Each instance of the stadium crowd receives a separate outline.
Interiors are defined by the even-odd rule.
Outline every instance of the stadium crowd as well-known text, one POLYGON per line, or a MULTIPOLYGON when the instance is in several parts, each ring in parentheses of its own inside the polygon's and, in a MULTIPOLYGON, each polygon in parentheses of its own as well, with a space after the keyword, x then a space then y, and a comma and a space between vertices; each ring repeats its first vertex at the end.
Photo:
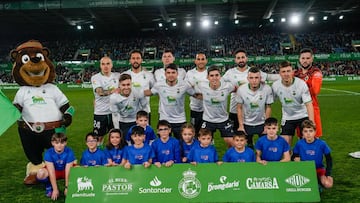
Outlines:
MULTIPOLYGON (((297 33, 293 34, 285 33, 273 33, 250 32, 242 33, 218 34, 210 37, 183 35, 171 35, 167 36, 157 35, 153 35, 145 37, 138 37, 118 39, 72 40, 53 40, 45 41, 43 44, 51 50, 51 59, 57 63, 57 81, 66 83, 73 82, 90 82, 90 78, 98 69, 91 65, 80 71, 75 71, 60 62, 65 61, 78 59, 77 54, 78 50, 89 50, 89 55, 84 58, 80 58, 80 60, 98 60, 103 56, 108 56, 114 60, 128 60, 128 53, 134 49, 143 50, 146 48, 153 48, 156 50, 153 55, 144 54, 144 59, 160 59, 162 54, 162 50, 169 48, 176 50, 175 55, 176 58, 194 58, 197 51, 201 51, 206 54, 209 58, 216 57, 233 57, 233 52, 236 48, 241 47, 245 48, 250 56, 263 56, 276 55, 297 54, 298 50, 304 47, 313 47, 313 52, 317 54, 326 53, 341 53, 358 52, 352 45, 352 40, 360 39, 359 33, 355 32, 323 32, 297 33), (292 44, 294 48, 284 50, 284 44, 292 44)), ((324 76, 335 75, 347 75, 351 74, 360 75, 359 61, 335 61, 333 62, 319 62, 316 64, 322 71, 324 76)), ((16 45, 12 44, 2 44, 0 54, 0 63, 10 63, 9 51, 16 45)), ((264 64, 249 64, 255 66, 268 73, 277 73, 277 63, 268 63, 264 64)), ((0 80, 3 82, 12 82, 14 78, 3 69, 0 69, 0 80)), ((115 65, 114 70, 120 72, 125 71, 129 66, 122 66, 120 67, 115 65)), ((180 65, 186 70, 192 69, 193 65, 180 65)), ((234 65, 225 65, 224 71, 230 68, 234 65)), ((154 67, 154 70, 161 67, 154 67)))

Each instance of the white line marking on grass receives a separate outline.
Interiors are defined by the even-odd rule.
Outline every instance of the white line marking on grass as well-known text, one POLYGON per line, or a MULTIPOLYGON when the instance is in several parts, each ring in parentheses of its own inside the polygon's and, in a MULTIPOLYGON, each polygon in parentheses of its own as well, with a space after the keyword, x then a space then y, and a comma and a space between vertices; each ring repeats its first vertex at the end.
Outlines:
POLYGON ((355 95, 357 94, 321 94, 317 96, 320 97, 333 97, 348 96, 348 97, 351 96, 349 97, 356 96, 354 97, 359 96, 360 96, 360 94, 355 95))
POLYGON ((355 95, 360 95, 360 93, 356 92, 349 91, 345 90, 340 90, 328 88, 322 88, 322 89, 336 92, 341 92, 350 94, 355 95))

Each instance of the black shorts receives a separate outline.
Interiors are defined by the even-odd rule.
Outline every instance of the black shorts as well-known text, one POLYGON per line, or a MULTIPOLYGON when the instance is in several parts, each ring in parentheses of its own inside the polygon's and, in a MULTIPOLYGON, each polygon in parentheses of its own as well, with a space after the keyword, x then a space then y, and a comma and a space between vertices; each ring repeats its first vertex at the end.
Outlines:
POLYGON ((203 112, 192 111, 191 109, 190 113, 191 119, 191 124, 194 126, 196 135, 198 135, 198 131, 199 131, 201 127, 202 121, 203 112))
POLYGON ((182 126, 186 123, 170 123, 171 127, 171 130, 173 135, 176 139, 181 140, 181 132, 182 126))
POLYGON ((229 113, 229 118, 232 123, 233 127, 233 131, 237 131, 238 127, 239 129, 239 124, 237 114, 233 113, 229 113))
POLYGON ((214 133, 218 128, 221 134, 221 137, 232 137, 234 132, 233 129, 232 122, 231 122, 228 120, 224 122, 219 123, 215 123, 209 122, 204 120, 201 126, 201 128, 205 128, 208 129, 214 133))
POLYGON ((247 135, 252 137, 253 135, 257 134, 259 137, 263 135, 264 128, 264 124, 254 126, 246 125, 244 123, 244 128, 247 135))
POLYGON ((306 118, 303 118, 295 120, 286 120, 284 124, 282 124, 281 129, 281 135, 285 135, 294 136, 296 128, 300 128, 301 124, 303 121, 308 119, 308 117, 304 117, 306 118))
POLYGON ((112 120, 112 114, 107 114, 109 115, 94 115, 94 124, 93 128, 94 134, 98 136, 102 136, 106 135, 109 131, 110 129, 114 128, 112 120))

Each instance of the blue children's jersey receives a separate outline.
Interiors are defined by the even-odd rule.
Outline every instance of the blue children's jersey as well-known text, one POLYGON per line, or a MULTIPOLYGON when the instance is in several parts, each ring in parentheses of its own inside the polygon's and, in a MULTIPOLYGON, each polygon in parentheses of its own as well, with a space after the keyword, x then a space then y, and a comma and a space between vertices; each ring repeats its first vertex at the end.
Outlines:
POLYGON ((315 139, 315 141, 311 143, 307 143, 304 139, 300 139, 296 144, 293 150, 294 155, 295 154, 299 154, 300 156, 300 160, 303 161, 309 161, 314 160, 315 162, 316 168, 324 168, 323 161, 323 156, 328 154, 332 151, 331 150, 325 141, 319 139, 315 139))
POLYGON ((45 153, 44 156, 44 160, 47 162, 52 162, 54 165, 55 170, 60 171, 65 170, 65 168, 66 164, 70 163, 74 161, 75 161, 75 157, 74 153, 69 147, 65 146, 64 150, 61 154, 57 153, 53 147, 48 149, 45 153))
POLYGON ((187 157, 189 161, 189 162, 206 163, 214 163, 218 161, 218 157, 217 152, 214 146, 212 145, 207 146, 209 147, 201 147, 200 144, 199 145, 195 145, 190 151, 187 157))
POLYGON ((109 149, 105 148, 104 152, 107 158, 112 160, 114 163, 119 164, 120 164, 123 158, 124 149, 123 151, 123 149, 115 148, 109 149))
POLYGON ((104 165, 108 163, 107 157, 104 152, 100 149, 98 149, 94 152, 90 152, 89 149, 86 149, 83 153, 81 158, 80 163, 82 166, 91 166, 104 165))
POLYGON ((278 138, 274 140, 270 140, 266 137, 268 136, 263 136, 258 139, 258 140, 255 145, 255 149, 261 151, 261 158, 262 160, 271 161, 279 161, 283 158, 283 153, 289 151, 290 147, 286 140, 280 136, 276 137, 278 138))
POLYGON ((181 163, 180 152, 180 146, 179 142, 176 138, 172 137, 169 137, 168 141, 164 143, 165 142, 162 142, 160 138, 156 139, 152 144, 152 146, 151 146, 154 152, 155 156, 153 160, 153 162, 160 162, 161 164, 166 163, 166 162, 171 160, 175 162, 173 163, 181 163))
MULTIPOLYGON (((199 145, 200 144, 198 140, 196 139, 194 139, 192 143, 189 145, 183 141, 181 141, 181 157, 187 157, 190 151, 195 145, 199 145)), ((187 162, 188 163, 189 163, 188 159, 187 162)))
MULTIPOLYGON (((144 143, 147 144, 151 144, 150 142, 151 140, 155 140, 157 136, 156 135, 154 131, 151 126, 147 125, 145 129, 144 128, 145 134, 145 139, 144 143)), ((135 127, 136 125, 133 126, 132 125, 128 132, 125 133, 127 133, 125 138, 128 143, 132 143, 131 136, 131 132, 134 126, 135 127)))
POLYGON ((153 159, 154 157, 154 153, 150 145, 144 144, 145 145, 141 148, 135 148, 134 145, 130 146, 127 146, 124 150, 124 159, 130 160, 129 161, 130 163, 134 165, 135 164, 142 164, 145 162, 149 161, 149 159, 153 159))
POLYGON ((238 152, 234 147, 230 147, 232 148, 228 149, 223 157, 223 161, 226 162, 255 162, 256 160, 254 151, 248 147, 245 147, 245 150, 242 152, 238 152))

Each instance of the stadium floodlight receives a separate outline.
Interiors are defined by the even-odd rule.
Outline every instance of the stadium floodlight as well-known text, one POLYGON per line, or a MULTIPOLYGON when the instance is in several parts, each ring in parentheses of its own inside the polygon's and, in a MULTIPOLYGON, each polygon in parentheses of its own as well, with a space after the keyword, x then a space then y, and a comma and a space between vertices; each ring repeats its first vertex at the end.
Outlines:
POLYGON ((325 21, 328 20, 328 16, 323 16, 323 20, 325 21))
POLYGON ((163 24, 162 23, 158 23, 159 28, 160 27, 163 27, 163 24))
POLYGON ((191 22, 189 21, 186 22, 186 27, 190 27, 191 26, 191 22))
POLYGON ((94 26, 93 25, 89 25, 89 29, 93 30, 94 28, 94 26))
POLYGON ((210 25, 210 21, 207 19, 206 19, 202 21, 202 27, 204 28, 208 28, 210 25))
POLYGON ((342 15, 340 15, 339 18, 341 20, 345 17, 342 15))
POLYGON ((310 16, 309 19, 310 22, 312 22, 316 19, 315 18, 314 16, 310 16))
POLYGON ((273 23, 274 21, 273 17, 272 19, 271 17, 269 20, 270 23, 273 23))
POLYGON ((176 27, 177 25, 176 21, 175 23, 174 21, 172 24, 173 27, 176 27))
POLYGON ((214 22, 215 25, 218 25, 219 23, 216 19, 214 22))
POLYGON ((290 18, 290 24, 294 25, 298 25, 300 22, 300 16, 298 15, 292 15, 290 18))
POLYGON ((281 22, 286 22, 286 18, 281 18, 281 22))
POLYGON ((82 26, 80 25, 78 25, 76 26, 77 30, 81 30, 82 28, 82 26))
POLYGON ((239 20, 237 18, 234 22, 235 24, 239 24, 239 20))

